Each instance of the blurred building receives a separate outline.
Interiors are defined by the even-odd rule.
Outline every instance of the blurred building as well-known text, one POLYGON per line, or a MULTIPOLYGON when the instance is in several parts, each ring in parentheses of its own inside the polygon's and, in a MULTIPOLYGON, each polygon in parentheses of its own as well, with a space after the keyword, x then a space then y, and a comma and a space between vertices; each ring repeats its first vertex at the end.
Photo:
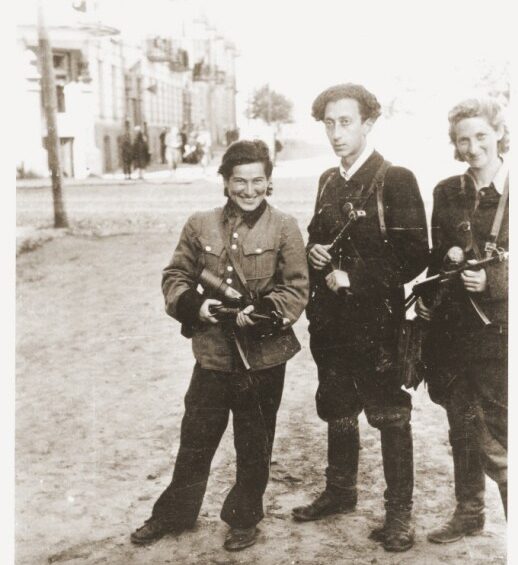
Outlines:
MULTIPOLYGON (((159 136, 164 127, 175 126, 191 130, 209 129, 214 143, 224 144, 226 130, 236 128, 235 102, 236 88, 234 60, 237 55, 235 46, 217 33, 204 17, 190 18, 171 28, 172 32, 159 34, 143 31, 145 37, 136 40, 103 20, 100 3, 89 0, 54 0, 46 3, 45 16, 52 47, 58 104, 58 131, 61 142, 61 161, 65 176, 78 178, 115 171, 120 167, 120 140, 123 133, 140 126, 147 135, 153 161, 159 161, 160 149, 159 136)), ((17 100, 17 167, 19 174, 48 175, 45 120, 41 98, 40 65, 38 58, 38 31, 35 10, 17 27, 18 75, 16 84, 17 100)), ((157 9, 157 18, 164 17, 157 9)))

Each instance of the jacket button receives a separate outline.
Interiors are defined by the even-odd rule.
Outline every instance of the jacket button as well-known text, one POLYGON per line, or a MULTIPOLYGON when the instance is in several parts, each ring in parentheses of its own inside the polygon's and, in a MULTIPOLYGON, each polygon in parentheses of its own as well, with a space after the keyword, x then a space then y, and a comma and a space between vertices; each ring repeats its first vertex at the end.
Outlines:
POLYGON ((232 244, 231 247, 232 250, 236 250, 237 249, 237 245, 236 244, 232 244))
POLYGON ((258 248, 254 251, 256 251, 256 253, 262 253, 262 249, 260 248, 258 248))
POLYGON ((210 252, 211 250, 211 246, 205 246, 205 251, 210 252))
POLYGON ((233 267, 231 266, 227 266, 227 271, 231 272, 233 271, 233 267))
POLYGON ((231 285, 233 281, 232 280, 231 278, 227 278, 226 281, 227 284, 230 285, 231 285))
POLYGON ((238 233, 236 232, 234 232, 232 236, 235 240, 236 239, 238 238, 238 233))

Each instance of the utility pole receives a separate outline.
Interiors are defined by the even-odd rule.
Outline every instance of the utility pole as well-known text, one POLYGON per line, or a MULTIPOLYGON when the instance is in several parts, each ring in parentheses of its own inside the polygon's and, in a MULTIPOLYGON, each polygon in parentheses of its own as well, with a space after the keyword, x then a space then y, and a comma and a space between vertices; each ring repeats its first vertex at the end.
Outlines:
POLYGON ((38 38, 41 67, 42 93, 47 129, 47 148, 49 165, 51 172, 54 213, 54 227, 59 228, 69 227, 64 205, 62 191, 62 174, 59 151, 59 140, 56 115, 57 103, 53 58, 48 32, 45 25, 43 9, 43 0, 38 0, 38 38))

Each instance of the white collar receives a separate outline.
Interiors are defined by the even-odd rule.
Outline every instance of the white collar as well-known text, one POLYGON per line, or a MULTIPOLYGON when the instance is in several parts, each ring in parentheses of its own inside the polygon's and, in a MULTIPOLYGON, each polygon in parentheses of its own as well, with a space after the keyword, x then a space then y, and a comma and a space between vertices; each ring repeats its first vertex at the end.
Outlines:
POLYGON ((368 141, 362 152, 348 170, 346 171, 340 159, 339 167, 339 171, 341 176, 347 181, 351 179, 351 178, 360 168, 368 159, 374 151, 374 148, 368 141))
MULTIPOLYGON (((501 165, 495 174, 490 184, 492 183, 496 191, 501 195, 503 194, 506 179, 509 173, 509 164, 501 155, 500 158, 502 162, 501 165)), ((478 184, 475 175, 472 174, 471 169, 468 169, 467 174, 473 179, 476 190, 478 191, 485 187, 478 184)))

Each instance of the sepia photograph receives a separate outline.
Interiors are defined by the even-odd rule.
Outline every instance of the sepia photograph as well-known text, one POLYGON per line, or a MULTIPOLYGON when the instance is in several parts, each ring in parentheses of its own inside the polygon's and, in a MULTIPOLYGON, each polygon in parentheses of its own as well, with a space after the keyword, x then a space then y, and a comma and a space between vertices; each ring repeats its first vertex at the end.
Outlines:
POLYGON ((11 210, 13 283, 5 313, 13 353, 4 372, 7 453, 13 458, 2 481, 8 490, 5 564, 28 565, 221 565, 225 564, 292 565, 503 565, 512 563, 512 528, 508 530, 509 192, 513 16, 511 0, 442 2, 314 0, 20 0, 12 6, 14 39, 4 48, 11 58, 8 150, 17 169, 11 210))

